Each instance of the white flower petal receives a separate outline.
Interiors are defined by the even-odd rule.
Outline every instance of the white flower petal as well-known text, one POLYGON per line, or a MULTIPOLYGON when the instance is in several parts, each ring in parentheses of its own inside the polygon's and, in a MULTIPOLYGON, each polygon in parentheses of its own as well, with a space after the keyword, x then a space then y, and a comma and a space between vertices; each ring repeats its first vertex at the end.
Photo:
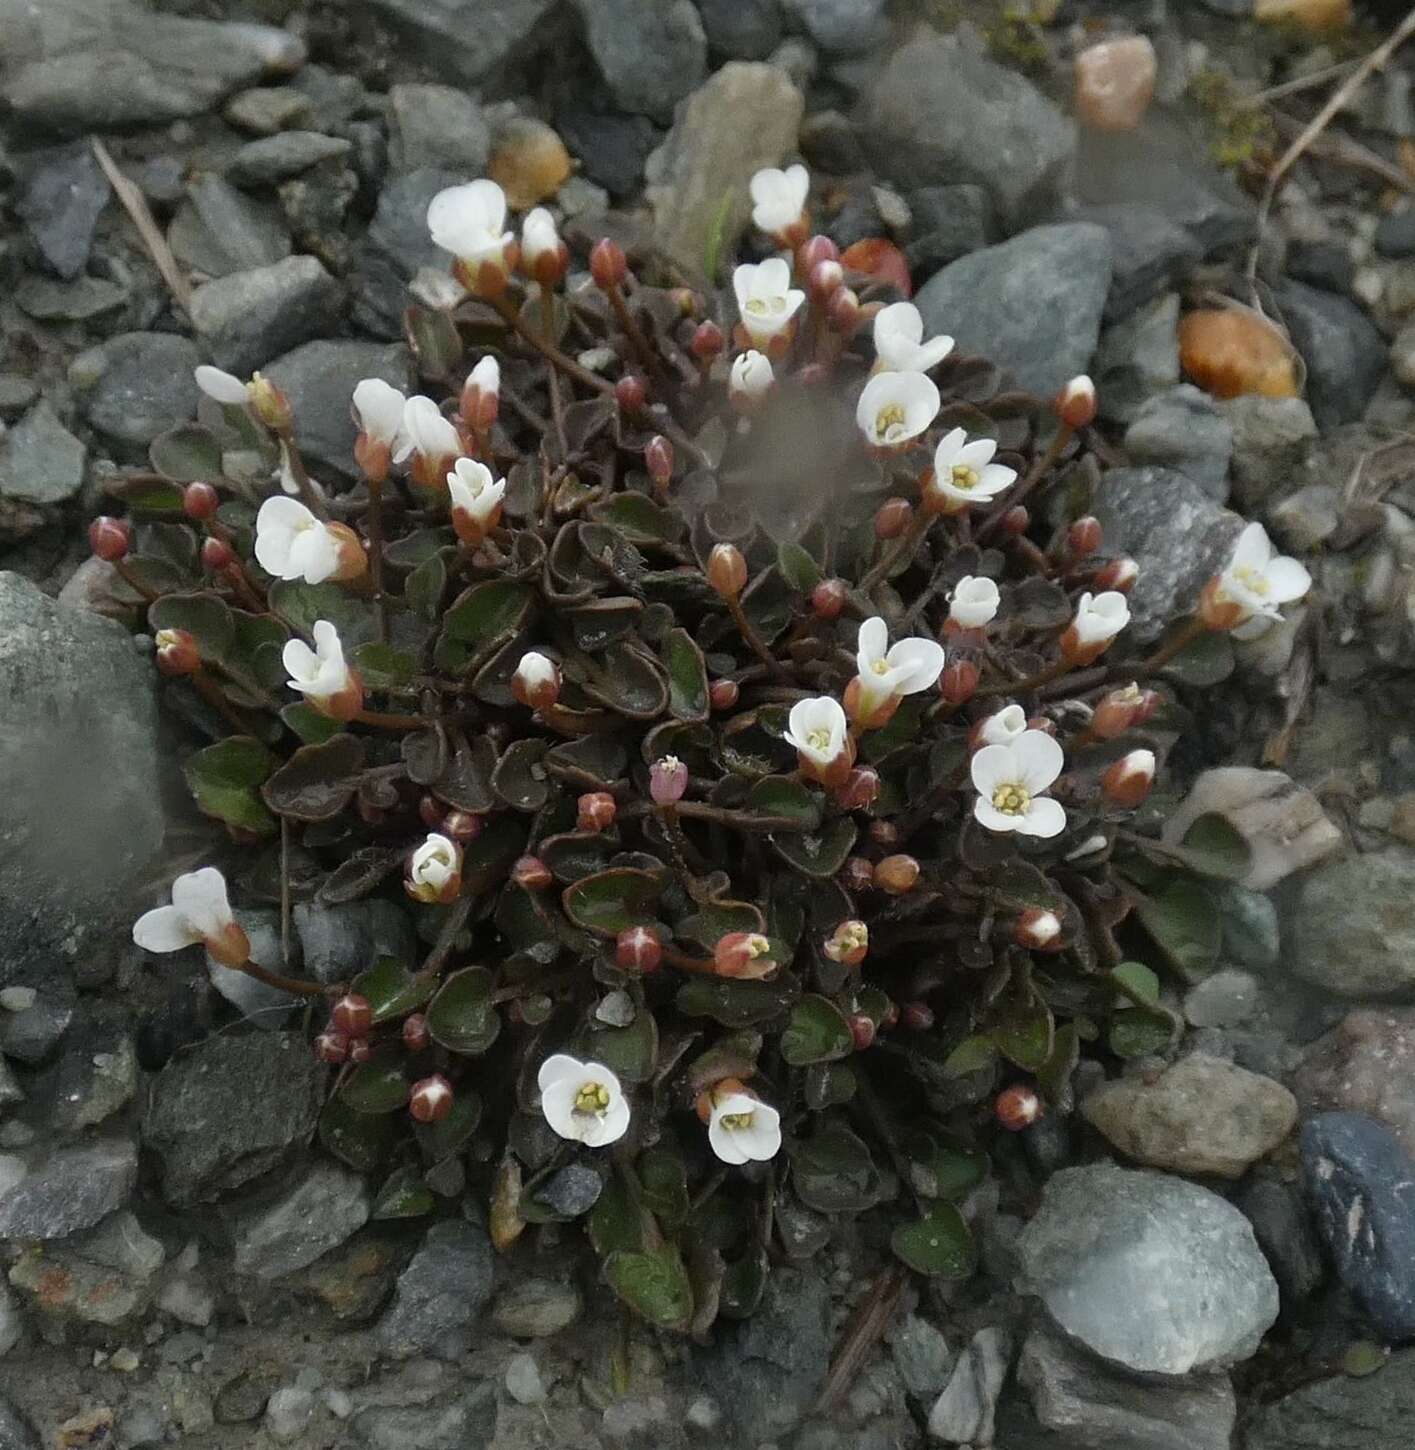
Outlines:
POLYGON ((1246 526, 1240 534, 1235 546, 1230 567, 1251 569, 1260 572, 1264 571, 1272 557, 1272 547, 1270 539, 1261 523, 1253 522, 1246 526))
POLYGON ((173 882, 171 890, 173 906, 183 914, 195 930, 205 937, 218 936, 232 920, 225 877, 215 867, 204 867, 179 876, 173 882))
POLYGON ((1023 733, 1026 728, 1026 714, 1020 705, 1010 704, 986 719, 980 728, 979 735, 985 744, 1007 745, 1023 733))
POLYGON ((249 400, 248 386, 245 381, 227 372, 209 365, 199 365, 194 370, 195 380, 200 390, 218 403, 229 406, 244 406, 249 400))
POLYGON ((312 686, 319 672, 319 660, 314 650, 301 639, 290 639, 282 650, 282 662, 289 678, 289 683, 292 688, 303 691, 312 686))
POLYGON ((743 1135, 741 1131, 727 1128, 721 1123, 721 1115, 714 1110, 708 1128, 709 1146, 720 1161, 733 1166, 739 1166, 749 1161, 742 1139, 743 1135))
POLYGON ((1307 569, 1296 559, 1286 556, 1278 556, 1270 560, 1265 571, 1265 578, 1269 587, 1271 600, 1279 604, 1295 601, 1305 596, 1311 588, 1311 576, 1307 569))
POLYGON ((401 391, 378 378, 367 378, 358 383, 353 392, 353 405, 358 417, 361 429, 368 437, 391 446, 397 438, 401 427, 406 398, 401 391))
POLYGON ((589 1147, 601 1147, 610 1145, 624 1136, 630 1124, 631 1111, 627 1100, 621 1090, 612 1090, 611 1103, 604 1113, 591 1119, 581 1139, 589 1147))
POLYGON ((302 578, 311 585, 322 583, 334 576, 339 570, 339 546, 333 535, 320 523, 314 527, 301 530, 294 537, 290 545, 286 570, 282 578, 302 578))
POLYGON ((989 744, 974 753, 970 762, 970 776, 974 787, 982 798, 990 799, 999 785, 1015 782, 1015 762, 1012 746, 1008 744, 989 744))
POLYGON ((974 801, 974 814, 979 823, 989 829, 1001 832, 1011 832, 1020 830, 1020 816, 1003 813, 993 806, 991 799, 980 794, 974 801))
POLYGON ((1066 813, 1061 803, 1050 797, 1040 796, 1032 799, 1026 812, 1015 818, 1017 831, 1022 834, 1040 838, 1051 838, 1061 833, 1066 827, 1066 813))
POLYGON ((538 1089, 543 1093, 553 1084, 567 1078, 583 1076, 584 1063, 568 1054, 553 1054, 542 1063, 537 1076, 538 1089))
POLYGON ((888 629, 883 617, 875 616, 862 622, 857 633, 857 666, 861 674, 867 673, 875 661, 884 658, 888 647, 888 629))
POLYGON ((203 939, 201 933, 195 930, 182 911, 171 904, 148 911, 138 918, 132 929, 133 942, 145 950, 157 953, 173 952, 198 943, 203 939))
POLYGON ((575 1104, 583 1082, 583 1075, 577 1074, 563 1076, 552 1081, 541 1089, 541 1109, 546 1122, 559 1137, 574 1140, 582 1139, 586 1122, 575 1111, 575 1104))
POLYGON ((897 693, 907 695, 928 689, 936 683, 944 667, 945 655, 944 648, 932 639, 914 637, 899 642, 890 649, 887 659, 892 672, 899 671, 894 687, 897 693))
POLYGON ((979 482, 973 493, 985 498, 991 499, 1004 491, 1014 483, 1018 475, 1016 470, 1003 465, 989 464, 980 471, 979 482))
POLYGON ((1064 767, 1064 752, 1055 738, 1045 731, 1027 730, 1020 735, 1010 748, 1013 754, 1016 772, 1011 778, 1033 796, 1051 787, 1064 767))

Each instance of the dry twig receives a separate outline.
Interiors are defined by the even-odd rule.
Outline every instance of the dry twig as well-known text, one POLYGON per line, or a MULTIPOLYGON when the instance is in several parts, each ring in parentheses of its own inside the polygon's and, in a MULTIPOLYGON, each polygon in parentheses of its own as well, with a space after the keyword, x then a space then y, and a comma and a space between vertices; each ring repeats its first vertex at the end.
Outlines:
POLYGON ((192 290, 170 249, 139 188, 121 172, 103 143, 95 137, 90 142, 94 154, 122 204, 132 220, 153 261, 176 302, 190 315, 192 290))

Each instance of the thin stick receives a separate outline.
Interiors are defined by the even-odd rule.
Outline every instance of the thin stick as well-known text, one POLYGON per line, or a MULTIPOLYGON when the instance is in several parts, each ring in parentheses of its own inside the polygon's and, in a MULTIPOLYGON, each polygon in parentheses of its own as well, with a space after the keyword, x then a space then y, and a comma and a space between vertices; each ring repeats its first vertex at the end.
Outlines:
POLYGON ((493 300, 493 306, 518 336, 565 374, 587 387, 606 395, 612 395, 615 390, 613 384, 591 372, 555 347, 537 336, 525 323, 511 302, 504 297, 493 300))
POLYGON ((139 188, 123 174, 102 142, 96 138, 90 138, 90 144, 95 156, 123 206, 132 220, 142 241, 175 301, 190 315, 192 290, 176 261, 139 188))
POLYGON ((1353 59, 1336 63, 1317 71, 1272 86, 1251 95, 1235 98, 1234 103, 1241 108, 1253 108, 1281 98, 1320 86, 1345 74, 1355 67, 1359 62, 1353 59))
POLYGON ((975 534, 976 542, 981 545, 989 542, 1007 513, 1024 502, 1047 471, 1055 464, 1074 433, 1074 429, 1063 421, 1045 453, 1036 461, 1026 477, 1011 496, 1004 495, 975 534))
POLYGON ((775 676, 784 678, 786 673, 783 666, 771 653, 747 617, 737 596, 725 601, 737 627, 744 640, 767 668, 775 676))

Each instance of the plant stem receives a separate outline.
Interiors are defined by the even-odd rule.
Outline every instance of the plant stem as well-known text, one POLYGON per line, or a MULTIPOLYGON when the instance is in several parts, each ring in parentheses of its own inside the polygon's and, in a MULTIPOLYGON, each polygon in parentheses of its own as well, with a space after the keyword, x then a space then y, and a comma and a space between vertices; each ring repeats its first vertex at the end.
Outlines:
POLYGON ((1062 657, 1033 675, 1021 680, 998 683, 982 687, 975 691, 973 698, 986 697, 1009 693, 1025 693, 1058 679, 1069 672, 1072 667, 1069 661, 1062 657))
POLYGON ((1172 659, 1205 633, 1209 633, 1209 628, 1199 614, 1194 614, 1186 623, 1169 641, 1136 668, 1142 671, 1154 671, 1169 663, 1172 659))
POLYGON ((420 969, 420 975, 435 979, 453 948, 456 938, 465 925, 476 897, 464 885, 463 892, 452 905, 436 941, 420 969))
POLYGON ((906 531, 891 543, 861 579, 858 586, 858 592, 864 594, 889 575, 898 560, 906 556, 910 561, 936 515, 918 509, 906 531))
POLYGON ((213 707, 238 734, 247 735, 252 733, 249 723, 238 712, 216 682, 199 667, 189 676, 194 688, 204 701, 213 707))
POLYGON ((425 728, 430 722, 424 716, 410 714, 361 710, 353 719, 354 723, 364 724, 374 728, 393 731, 404 731, 425 728))
POLYGON ((978 530, 975 541, 980 545, 989 542, 1007 513, 1024 502, 1040 480, 1056 461, 1075 432, 1070 425, 1062 422, 1046 452, 1035 462, 1021 484, 1011 496, 1003 498, 978 530))
POLYGON ((559 350, 536 335, 524 322, 513 304, 506 297, 498 297, 491 303, 518 336, 562 372, 584 385, 604 395, 613 395, 613 384, 591 372, 559 350))
POLYGON ((291 896, 289 866, 289 819, 282 815, 280 819, 280 899, 282 964, 288 966, 290 957, 291 920, 291 896))
MULTIPOLYGON (((568 446, 565 433, 559 374, 552 366, 548 373, 548 391, 553 428, 561 462, 565 462, 568 452, 568 446)), ((546 346, 554 347, 554 315, 552 307, 553 293, 542 285, 540 295, 546 346)))
POLYGON ((738 596, 726 598, 725 601, 735 623, 744 640, 771 673, 778 678, 786 678, 786 671, 780 662, 775 659, 745 614, 738 596))
POLYGON ((621 288, 616 283, 604 289, 618 322, 646 370, 661 384, 665 377, 660 359, 648 342, 627 304, 621 288))
POLYGON ((380 643, 388 643, 388 625, 383 584, 383 556, 382 481, 368 478, 369 502, 367 518, 368 540, 369 576, 372 584, 377 638, 380 643))
POLYGON ((245 963, 235 969, 267 985, 294 995, 309 997, 336 997, 343 994, 345 984, 333 984, 328 986, 271 972, 248 958, 245 963))

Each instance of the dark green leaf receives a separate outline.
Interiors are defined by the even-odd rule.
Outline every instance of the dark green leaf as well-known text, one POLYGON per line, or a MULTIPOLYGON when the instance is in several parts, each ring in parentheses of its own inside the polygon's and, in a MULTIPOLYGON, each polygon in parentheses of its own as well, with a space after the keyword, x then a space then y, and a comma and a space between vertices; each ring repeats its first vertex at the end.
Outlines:
POLYGON ((617 1251, 636 1252, 644 1248, 646 1239, 643 1215, 636 1207, 620 1175, 615 1173, 606 1184, 588 1219, 589 1237, 595 1251, 602 1259, 617 1251))
POLYGON ((551 793, 551 782, 543 765, 547 744, 545 740, 533 737, 514 741, 508 746, 494 769, 491 780, 494 791, 506 805, 524 812, 538 812, 546 803, 551 793))
POLYGON ((814 994, 806 994, 795 1004, 780 1043, 782 1056, 789 1065, 798 1066, 838 1060, 850 1054, 853 1046, 851 1029, 843 1012, 827 998, 814 994))
POLYGON ((1109 1045, 1117 1056, 1128 1059, 1164 1052, 1174 1039, 1177 1024, 1169 1014, 1149 1011, 1132 1007, 1115 1013, 1109 1032, 1109 1045))
POLYGON ((668 633, 662 644, 662 657, 669 684, 669 711, 675 718, 688 722, 705 720, 709 713, 708 681, 702 651, 685 629, 675 628, 668 633))
POLYGON ((800 834, 772 833, 768 838, 775 849, 787 862, 805 875, 816 878, 831 878, 840 870, 855 844, 858 829, 852 817, 842 815, 831 820, 820 830, 800 834))
POLYGON ((630 868, 613 868, 585 878, 566 888, 561 898, 566 915, 578 926, 599 936, 611 938, 631 926, 652 923, 661 889, 661 878, 646 871, 630 868))
POLYGON ((344 651, 351 653, 360 645, 374 638, 377 627, 371 605, 333 582, 311 585, 301 580, 276 580, 270 586, 268 597, 271 607, 293 630, 306 638, 311 638, 314 623, 323 618, 336 626, 344 651))
POLYGON ((149 456, 154 470, 177 483, 214 479, 222 474, 222 449, 216 435, 201 424, 187 422, 159 435, 150 443, 149 456))
POLYGON ((1206 875, 1234 881, 1242 880, 1250 871, 1252 852, 1246 840, 1225 816, 1213 811, 1197 817, 1184 835, 1181 848, 1191 869, 1206 875))
POLYGON ((799 544, 788 541, 779 545, 778 552, 778 567, 783 578, 791 588, 802 594, 810 594, 822 578, 820 569, 813 557, 799 544))
POLYGON ((409 1085, 406 1073, 406 1061, 400 1045, 386 1044, 375 1049, 367 1061, 354 1067, 339 1089, 338 1098, 347 1107, 358 1113, 369 1114, 390 1113, 402 1108, 408 1100, 409 1085))
POLYGON ((442 553, 438 552, 430 555, 411 571, 404 583, 404 600, 407 606, 418 618, 435 623, 439 618, 441 602, 446 589, 448 577, 447 565, 442 553))
POLYGON ((970 1229, 953 1203, 939 1201, 933 1204, 922 1219, 896 1228, 891 1239, 891 1245, 896 1255, 911 1268, 920 1273, 954 1279, 966 1278, 974 1272, 977 1264, 977 1250, 970 1229))
POLYGON ((414 1125, 415 1135, 424 1158, 430 1164, 437 1164, 456 1153, 470 1140, 480 1123, 482 1114, 482 1101, 478 1094, 465 1085, 458 1085, 452 1107, 447 1117, 436 1123, 414 1125))
POLYGON ((689 1200, 684 1162, 677 1153, 665 1148, 651 1148, 640 1156, 637 1167, 643 1194, 643 1204, 668 1230, 675 1230, 687 1219, 689 1200))
POLYGON ((373 641, 360 646, 352 652, 352 660, 365 685, 372 689, 405 688, 418 672, 418 661, 413 655, 383 643, 373 641))
POLYGON ((415 1010, 428 1000, 436 986, 435 978, 412 972, 394 957, 380 957, 373 967, 356 978, 351 990, 369 1000, 375 1025, 399 1018, 415 1010))
POLYGON ((262 788, 262 796, 267 806, 277 814, 305 822, 316 822, 332 819, 348 805, 359 783, 359 777, 364 767, 364 744, 359 738, 349 734, 339 734, 322 743, 300 746, 285 764, 267 778, 262 788))
POLYGON ((760 815, 790 818, 798 822, 803 831, 812 832, 818 828, 822 819, 823 799, 819 792, 812 790, 799 780, 785 776, 766 776, 754 782, 747 794, 744 809, 760 815))
POLYGON ((429 1032, 435 1041, 452 1051, 467 1055, 480 1055, 490 1048, 500 1031, 500 1018, 491 1000, 492 976, 484 967, 471 967, 458 972, 447 978, 429 1006, 426 1014, 429 1032))
POLYGON ((1221 919, 1212 893, 1199 881, 1175 876, 1158 893, 1141 898, 1138 908, 1139 918, 1155 942, 1175 968, 1190 981, 1196 981, 1209 973, 1216 960, 1221 940, 1221 919))
POLYGON ((764 1249, 755 1246, 740 1258, 727 1264, 720 1287, 720 1311, 723 1316, 736 1319, 746 1318, 753 1314, 761 1303, 769 1274, 769 1259, 764 1249))
POLYGON ((621 492, 590 506, 589 513, 596 521, 614 527, 630 544, 647 545, 674 541, 683 534, 684 521, 676 509, 663 507, 647 496, 636 492, 621 492))
POLYGON ((949 1053, 942 1066, 943 1073, 950 1077, 960 1077, 991 1067, 996 1060, 997 1048, 990 1035, 981 1034, 967 1037, 949 1053))
POLYGON ((238 828, 261 836, 273 834, 277 822, 261 799, 259 788, 277 764, 277 758, 258 741, 247 736, 233 736, 195 753, 184 762, 183 772, 199 808, 206 814, 238 828))
POLYGON ((303 700, 283 707, 280 713, 281 720, 303 743, 315 745, 324 743, 345 730, 345 724, 321 713, 303 700))
POLYGON ((1219 684, 1231 675, 1236 665, 1233 644, 1227 632, 1206 632, 1185 648, 1165 666, 1165 672, 1183 684, 1197 688, 1207 688, 1219 684))
POLYGON ((435 658, 440 667, 460 675, 481 663, 491 650, 526 624, 535 605, 536 591, 530 584, 512 580, 492 580, 474 585, 457 598, 443 616, 443 628, 436 647, 435 658))
POLYGON ((733 980, 697 975, 682 984, 676 995, 677 1009, 686 1015, 708 1017, 730 1028, 750 1027, 777 1017, 789 1007, 797 994, 797 983, 783 973, 771 981, 733 980))
POLYGON ((387 1114, 371 1114, 355 1111, 337 1094, 328 1100, 320 1116, 319 1137, 326 1150, 359 1172, 368 1173, 377 1168, 390 1154, 400 1130, 392 1116, 387 1114))
POLYGON ((464 350, 462 339, 450 314, 444 310, 415 305, 405 308, 403 319, 405 335, 421 376, 444 381, 459 370, 463 360, 464 350))
POLYGON ((693 1300, 688 1275, 676 1248, 666 1245, 656 1250, 648 1252, 614 1251, 605 1260, 604 1271, 606 1280, 619 1298, 644 1320, 659 1329, 683 1329, 692 1318, 693 1300))
POLYGON ((1036 1072, 1050 1057, 1053 1044, 1054 1023, 1052 1013, 1043 1001, 1034 1000, 1029 1003, 1009 1006, 992 1030, 992 1040, 1000 1052, 1012 1062, 1030 1072, 1036 1072))
POLYGON ((1160 993, 1160 985, 1158 977, 1150 968, 1139 962, 1125 961, 1114 968, 1110 974, 1112 980, 1127 990, 1124 1001, 1131 1002, 1137 997, 1147 1004, 1158 1004, 1160 993))
POLYGON ((590 1058, 607 1066, 626 1082, 633 1084, 646 1082, 653 1076, 658 1052, 658 1030, 655 1017, 651 1011, 640 1011, 629 1025, 622 1027, 595 1026, 588 1035, 586 1052, 590 1058))
POLYGON ((375 1221, 419 1217, 432 1212, 436 1205, 436 1199, 418 1171, 411 1167, 404 1167, 394 1172, 378 1190, 370 1217, 375 1221))
POLYGON ((866 1144, 840 1121, 830 1121, 823 1124, 810 1139, 796 1145, 792 1155, 796 1191, 802 1202, 822 1213, 858 1212, 873 1206, 881 1197, 883 1186, 866 1144))
POLYGON ((394 848, 372 846, 360 848, 343 861, 324 881, 317 893, 319 901, 327 905, 340 904, 358 899, 372 891, 400 865, 405 853, 394 848))
POLYGON ((818 1063, 808 1068, 805 1079, 803 1096, 808 1107, 816 1112, 849 1102, 855 1095, 858 1085, 854 1071, 848 1063, 818 1063))

